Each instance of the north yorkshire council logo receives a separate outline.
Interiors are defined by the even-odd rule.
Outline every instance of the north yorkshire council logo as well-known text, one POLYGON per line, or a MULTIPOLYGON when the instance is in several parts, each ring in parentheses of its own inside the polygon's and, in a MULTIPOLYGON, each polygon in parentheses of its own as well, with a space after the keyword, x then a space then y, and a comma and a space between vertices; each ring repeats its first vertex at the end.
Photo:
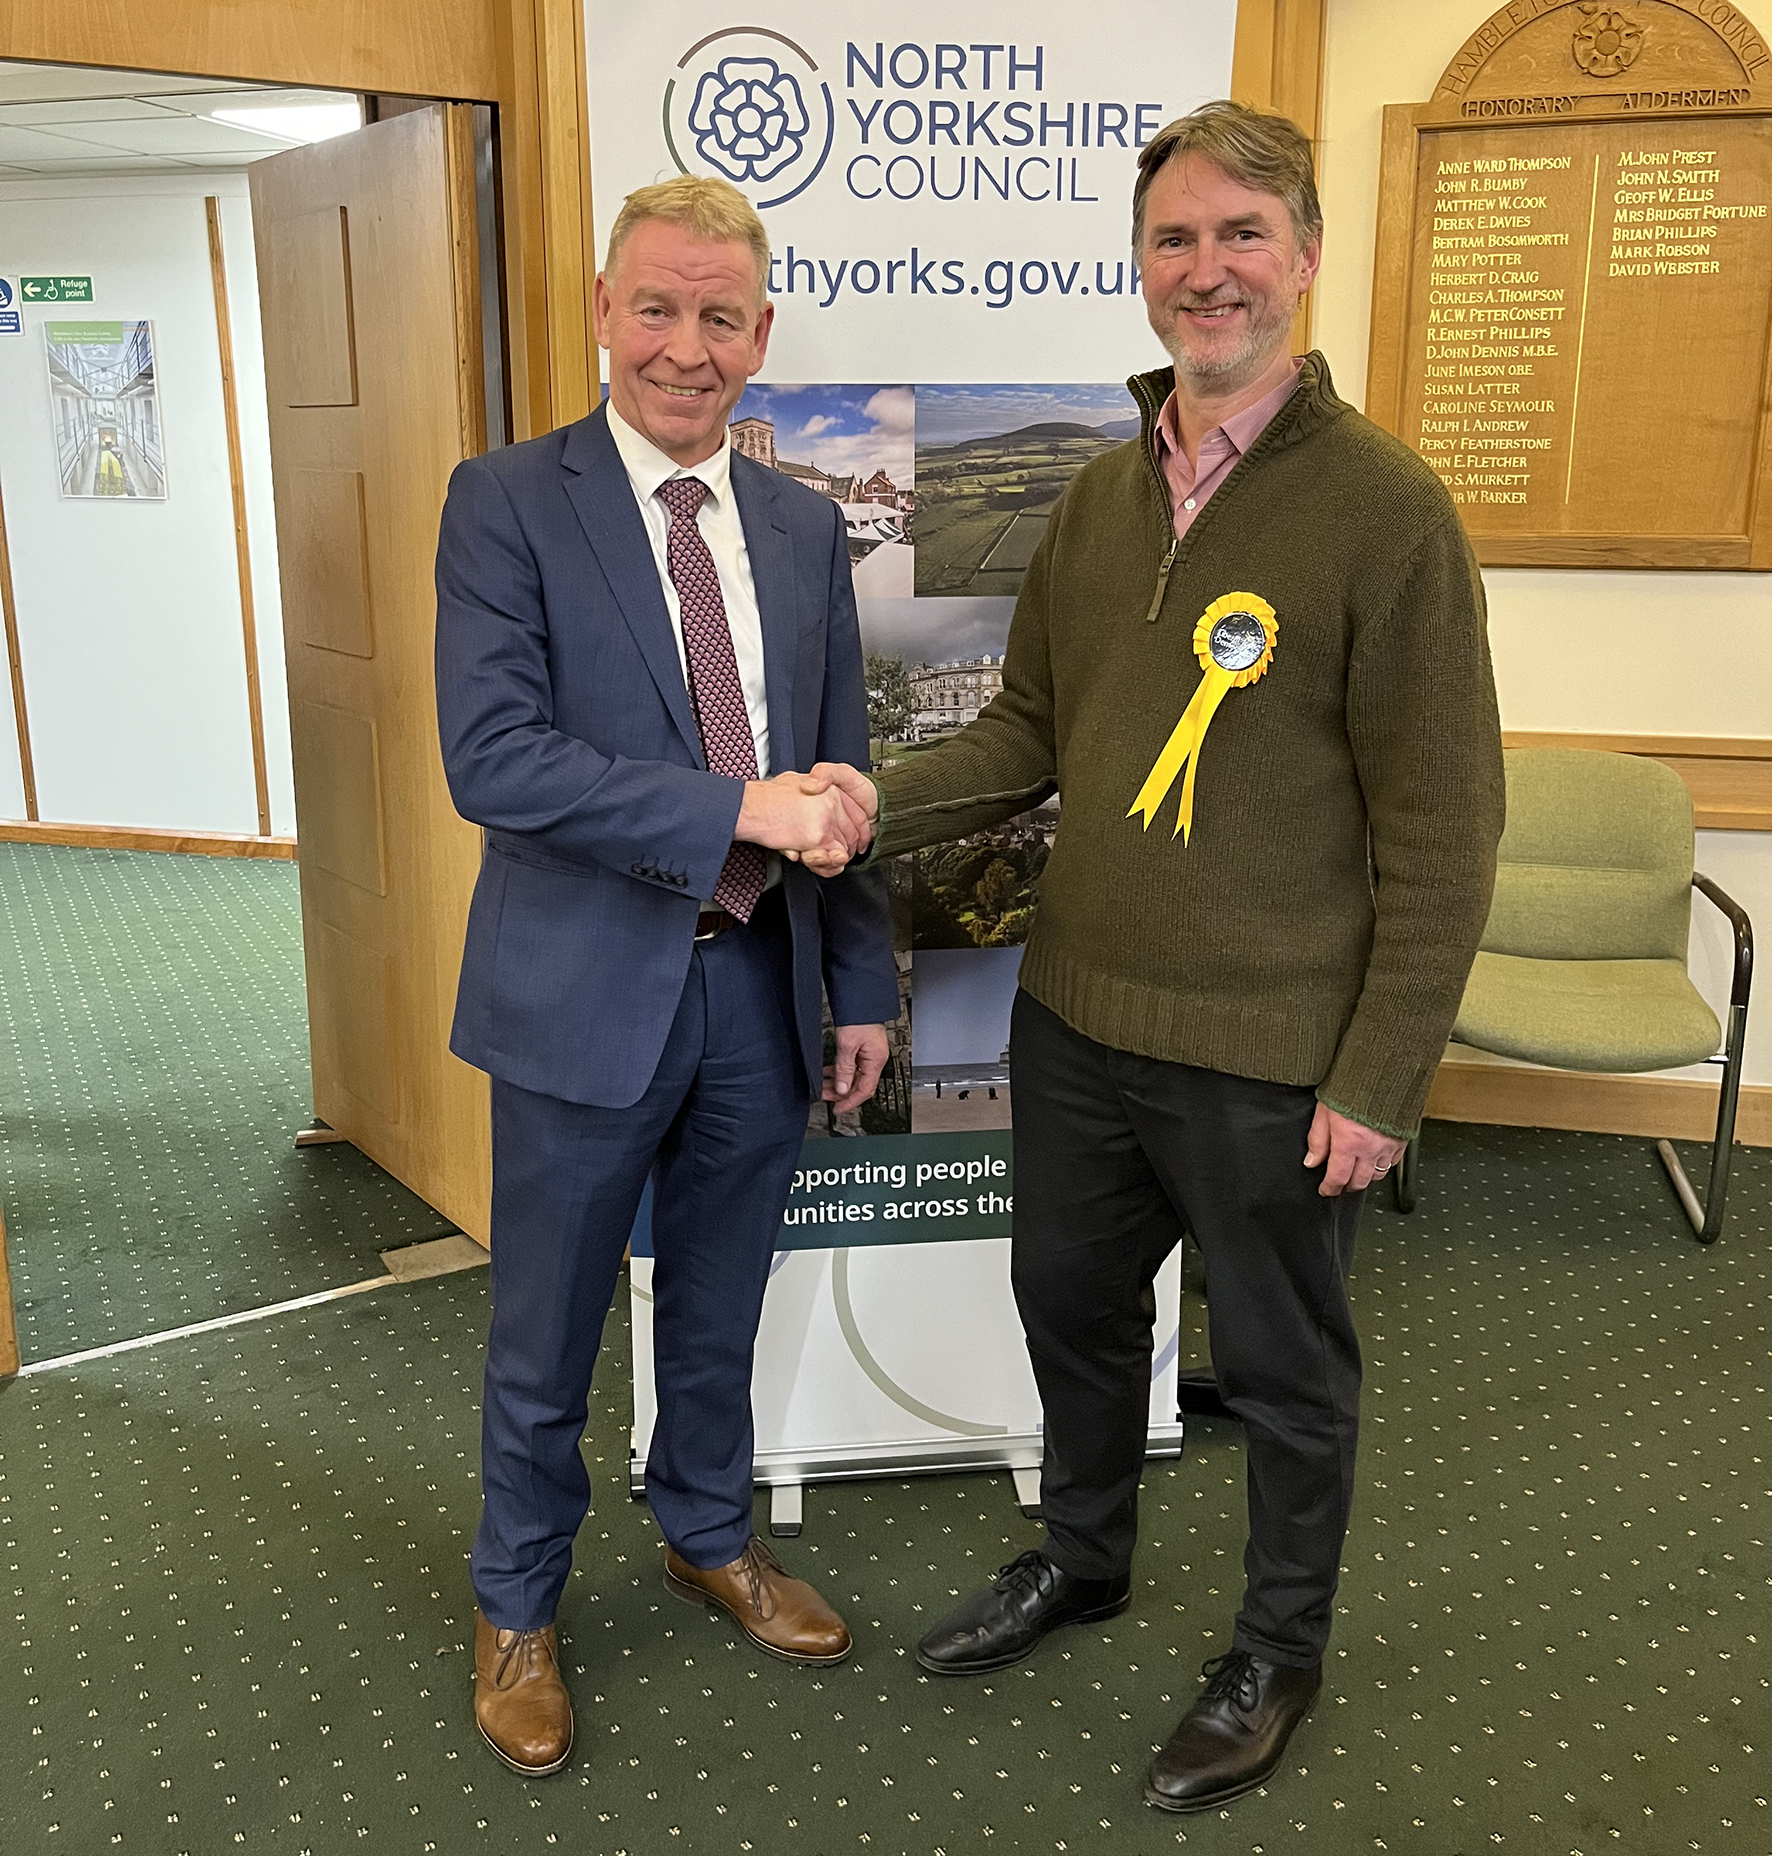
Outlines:
POLYGON ((701 39, 682 56, 663 94, 663 128, 667 146, 679 172, 715 174, 770 196, 754 200, 760 209, 781 205, 798 196, 818 177, 829 155, 834 135, 835 109, 829 86, 820 78, 815 60, 799 44, 767 28, 730 28, 701 39))
POLYGON ((799 85, 793 73, 782 71, 773 59, 732 58, 723 59, 716 70, 702 73, 688 119, 699 156, 735 182, 768 182, 801 156, 810 124, 799 85))

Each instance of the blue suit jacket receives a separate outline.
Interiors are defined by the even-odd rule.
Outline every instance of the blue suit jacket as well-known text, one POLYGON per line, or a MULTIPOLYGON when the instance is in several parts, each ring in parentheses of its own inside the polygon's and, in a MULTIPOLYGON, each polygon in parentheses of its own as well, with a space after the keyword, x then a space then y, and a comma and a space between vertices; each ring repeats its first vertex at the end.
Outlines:
MULTIPOLYGON (((687 976, 698 908, 712 898, 737 820, 743 783, 708 772, 652 550, 603 410, 560 431, 462 463, 452 476, 439 539, 436 681, 443 762, 458 811, 487 830, 483 863, 471 905, 451 1047, 465 1061, 526 1089, 603 1108, 632 1106, 650 1085, 687 976)), ((867 703, 844 525, 835 504, 738 454, 730 475, 746 539, 763 630, 772 769, 805 769, 821 758, 867 764, 867 703)), ((825 882, 787 862, 782 874, 793 937, 794 1019, 810 1083, 821 1077, 821 983, 838 1024, 892 1021, 899 1009, 890 920, 881 874, 856 870, 825 882)))

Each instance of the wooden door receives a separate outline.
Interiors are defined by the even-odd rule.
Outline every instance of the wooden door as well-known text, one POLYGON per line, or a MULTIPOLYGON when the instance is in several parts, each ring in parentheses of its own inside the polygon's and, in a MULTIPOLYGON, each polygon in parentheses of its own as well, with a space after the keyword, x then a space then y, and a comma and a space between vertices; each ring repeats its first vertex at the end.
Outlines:
POLYGON ((480 834, 454 812, 442 775, 434 706, 432 573, 440 512, 452 466, 485 446, 471 109, 442 104, 253 164, 250 175, 263 323, 294 767, 315 1113, 473 1237, 487 1239, 490 1170, 487 1080, 448 1054, 447 1041, 467 908, 480 856, 480 834))

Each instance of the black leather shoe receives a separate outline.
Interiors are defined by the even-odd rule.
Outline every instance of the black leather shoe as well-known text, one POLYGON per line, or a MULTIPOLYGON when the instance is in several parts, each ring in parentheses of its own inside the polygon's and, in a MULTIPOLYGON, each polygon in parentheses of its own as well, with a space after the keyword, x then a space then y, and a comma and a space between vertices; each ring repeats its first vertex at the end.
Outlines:
POLYGON ((1166 1811, 1193 1812, 1214 1809, 1261 1786, 1277 1771, 1294 1728, 1310 1710, 1321 1688, 1321 1667, 1299 1668, 1271 1663, 1241 1650, 1209 1660, 1202 1668, 1209 1682, 1152 1764, 1144 1789, 1147 1802, 1166 1811))
POLYGON ((1107 1618, 1125 1609, 1129 1602, 1130 1574, 1109 1580, 1082 1580, 1065 1573, 1038 1550, 1031 1550, 999 1570, 990 1588, 974 1595, 920 1641, 914 1654, 924 1670, 941 1675, 971 1675, 1002 1669, 1022 1661, 1049 1631, 1059 1626, 1107 1618))

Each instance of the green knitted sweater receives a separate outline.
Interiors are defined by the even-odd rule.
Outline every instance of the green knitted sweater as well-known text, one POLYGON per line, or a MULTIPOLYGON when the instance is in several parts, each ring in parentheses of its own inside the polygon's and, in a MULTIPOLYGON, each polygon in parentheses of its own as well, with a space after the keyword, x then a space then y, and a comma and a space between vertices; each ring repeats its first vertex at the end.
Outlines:
POLYGON ((879 775, 882 815, 875 857, 982 832, 1058 791, 1063 809, 1020 974, 1023 988, 1086 1036, 1116 1048, 1254 1078, 1313 1087, 1331 1108, 1398 1137, 1414 1133, 1487 917, 1504 804, 1499 728, 1479 574, 1448 492, 1421 459, 1337 398, 1323 357, 1312 353, 1290 398, 1177 543, 1153 451, 1154 420, 1172 385, 1169 369, 1134 378, 1143 434, 1082 468, 1057 506, 1025 578, 1009 637, 1001 694, 956 737, 879 775), (1193 634, 1208 605, 1228 593, 1256 594, 1272 608, 1278 631, 1266 675, 1225 695, 1200 746, 1190 837, 1175 836, 1180 777, 1146 830, 1128 811, 1202 679, 1193 634))

